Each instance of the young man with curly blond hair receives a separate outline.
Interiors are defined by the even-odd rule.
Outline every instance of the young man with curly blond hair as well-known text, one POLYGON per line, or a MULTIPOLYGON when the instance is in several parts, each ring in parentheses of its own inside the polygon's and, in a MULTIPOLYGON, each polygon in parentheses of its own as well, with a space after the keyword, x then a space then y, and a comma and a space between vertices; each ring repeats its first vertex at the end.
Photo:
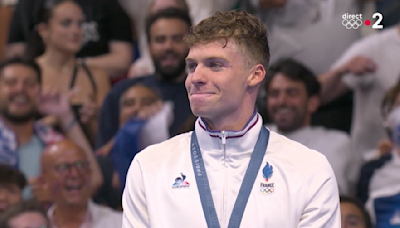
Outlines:
POLYGON ((180 227, 203 228, 236 227, 249 228, 258 227, 289 228, 298 227, 335 228, 340 227, 340 218, 338 188, 332 168, 325 157, 321 154, 264 128, 262 119, 254 106, 259 88, 264 79, 270 56, 266 30, 260 20, 254 16, 244 12, 231 11, 227 13, 218 13, 196 25, 184 39, 190 48, 186 63, 189 72, 186 80, 186 84, 192 112, 198 117, 194 131, 177 136, 160 144, 148 147, 135 157, 128 172, 123 198, 124 215, 123 220, 123 228, 137 228, 180 227))

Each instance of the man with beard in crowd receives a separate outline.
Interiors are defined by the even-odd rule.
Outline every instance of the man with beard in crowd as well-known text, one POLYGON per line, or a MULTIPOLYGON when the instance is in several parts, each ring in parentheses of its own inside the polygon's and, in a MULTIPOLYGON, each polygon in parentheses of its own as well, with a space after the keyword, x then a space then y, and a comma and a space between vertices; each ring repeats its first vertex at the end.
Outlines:
POLYGON ((146 29, 149 45, 150 53, 156 69, 155 75, 145 76, 146 77, 127 79, 122 81, 113 87, 112 91, 108 94, 102 106, 99 121, 99 130, 96 144, 98 148, 105 145, 112 146, 112 139, 116 133, 119 127, 119 104, 122 94, 133 85, 138 83, 159 89, 163 101, 171 101, 174 105, 174 119, 172 124, 168 130, 171 136, 181 133, 181 130, 187 120, 192 116, 186 90, 184 84, 187 75, 185 69, 185 58, 188 53, 188 48, 183 40, 184 35, 188 32, 191 25, 191 19, 187 12, 174 8, 167 8, 149 16, 146 22, 146 29))
MULTIPOLYGON (((35 120, 39 110, 44 114, 50 114, 58 117, 63 131, 66 136, 85 149, 90 163, 93 168, 94 176, 92 184, 95 189, 102 184, 102 178, 99 168, 88 143, 84 139, 82 130, 75 119, 69 104, 67 95, 64 96, 54 92, 49 92, 41 91, 41 71, 39 66, 32 60, 26 60, 19 58, 13 58, 0 63, 0 164, 5 164, 21 171, 33 186, 36 186, 40 172, 40 158, 45 147, 58 141, 64 138, 63 136, 41 122, 35 120)), ((33 197, 31 188, 26 188, 22 194, 25 199, 33 197)), ((40 201, 47 201, 41 198, 40 201)))

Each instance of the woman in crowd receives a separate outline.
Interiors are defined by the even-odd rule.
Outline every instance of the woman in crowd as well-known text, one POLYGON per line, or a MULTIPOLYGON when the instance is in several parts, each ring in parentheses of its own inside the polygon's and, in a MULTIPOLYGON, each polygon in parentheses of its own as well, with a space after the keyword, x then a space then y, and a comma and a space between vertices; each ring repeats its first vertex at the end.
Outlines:
POLYGON ((341 222, 341 227, 344 228, 372 228, 372 225, 370 216, 364 207, 363 204, 355 199, 347 197, 342 196, 340 199, 341 222))
MULTIPOLYGON (((70 0, 46 0, 41 8, 40 16, 41 14, 40 22, 36 26, 32 39, 28 47, 29 53, 33 56, 40 56, 35 59, 41 67, 43 72, 42 86, 44 91, 53 91, 74 94, 70 96, 70 102, 75 114, 77 120, 81 125, 89 141, 93 144, 97 130, 97 111, 101 104, 110 87, 108 77, 104 70, 86 66, 85 62, 80 61, 75 57, 81 48, 83 35, 81 24, 84 20, 84 16, 79 5, 70 0)), ((51 123, 56 125, 57 120, 48 116, 46 119, 51 123)))

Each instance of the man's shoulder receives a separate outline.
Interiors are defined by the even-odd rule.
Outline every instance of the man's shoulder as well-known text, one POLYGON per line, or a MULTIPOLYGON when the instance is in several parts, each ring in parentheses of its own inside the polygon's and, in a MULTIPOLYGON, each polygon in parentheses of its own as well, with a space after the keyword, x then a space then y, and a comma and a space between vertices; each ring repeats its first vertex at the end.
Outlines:
POLYGON ((178 156, 184 151, 189 150, 190 139, 192 131, 187 133, 184 133, 173 137, 167 140, 160 143, 149 146, 136 155, 135 159, 141 163, 145 163, 149 162, 156 163, 162 162, 163 160, 172 156, 178 156))
POLYGON ((101 221, 117 221, 122 220, 122 212, 117 211, 108 207, 103 206, 95 203, 92 203, 91 206, 93 211, 92 212, 95 217, 96 220, 101 221))
POLYGON ((314 172, 318 172, 322 169, 332 169, 326 157, 321 153, 315 150, 309 148, 302 144, 277 133, 271 131, 268 149, 270 152, 274 153, 282 159, 287 161, 299 170, 302 174, 310 174, 314 172))
POLYGON ((350 141, 350 136, 346 132, 334 129, 330 129, 320 126, 316 127, 311 127, 312 132, 313 130, 314 135, 326 138, 328 138, 335 141, 350 141))
POLYGON ((352 48, 353 49, 361 50, 362 49, 372 49, 374 50, 378 48, 381 48, 382 43, 389 41, 393 38, 393 35, 397 32, 397 28, 396 31, 394 28, 390 28, 385 30, 384 31, 369 35, 353 43, 352 48))

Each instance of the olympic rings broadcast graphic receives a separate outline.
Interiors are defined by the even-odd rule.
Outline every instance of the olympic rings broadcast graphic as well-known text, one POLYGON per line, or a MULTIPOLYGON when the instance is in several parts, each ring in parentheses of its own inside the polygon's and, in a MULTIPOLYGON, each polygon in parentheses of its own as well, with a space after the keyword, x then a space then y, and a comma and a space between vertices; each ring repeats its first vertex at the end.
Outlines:
POLYGON ((272 194, 274 192, 274 188, 266 187, 262 187, 261 189, 260 187, 260 192, 263 194, 272 194))
POLYGON ((346 20, 348 19, 343 19, 342 24, 348 29, 358 29, 363 23, 361 19, 352 19, 346 20))

